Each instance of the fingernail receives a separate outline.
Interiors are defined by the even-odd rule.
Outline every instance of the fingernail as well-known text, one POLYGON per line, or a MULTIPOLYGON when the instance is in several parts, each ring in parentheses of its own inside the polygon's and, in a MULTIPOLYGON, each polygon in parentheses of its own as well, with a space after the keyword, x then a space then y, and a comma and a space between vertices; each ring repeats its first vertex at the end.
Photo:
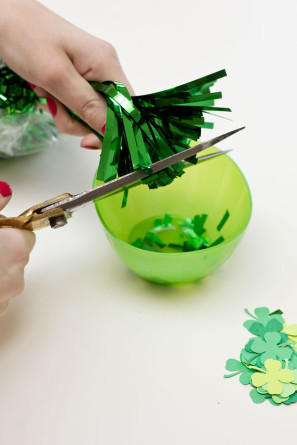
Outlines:
POLYGON ((101 133, 104 134, 105 132, 106 127, 106 123, 105 122, 101 129, 101 133))
POLYGON ((81 148, 89 149, 96 150, 99 148, 96 146, 87 146, 81 145, 81 148))
POLYGON ((0 181, 0 193, 3 197, 7 197, 12 195, 12 191, 11 188, 6 182, 0 181))
POLYGON ((30 88, 34 90, 36 86, 36 85, 33 84, 29 82, 27 82, 27 83, 30 88))
POLYGON ((52 98, 48 97, 46 99, 47 101, 47 105, 52 116, 55 117, 55 116, 57 112, 57 106, 55 102, 52 98))

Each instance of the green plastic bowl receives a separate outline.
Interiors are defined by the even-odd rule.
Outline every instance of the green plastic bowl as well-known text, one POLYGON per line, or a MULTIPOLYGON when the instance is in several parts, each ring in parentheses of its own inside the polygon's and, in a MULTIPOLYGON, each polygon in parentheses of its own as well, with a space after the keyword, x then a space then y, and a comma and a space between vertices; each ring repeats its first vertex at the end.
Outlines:
MULTIPOLYGON (((126 208, 121 208, 123 191, 95 201, 95 206, 108 238, 113 248, 128 267, 142 278, 149 281, 162 284, 182 284, 196 281, 210 274, 228 259, 240 241, 251 217, 252 204, 250 191, 247 183, 242 173, 235 163, 226 154, 187 168, 185 174, 176 179, 168 186, 151 190, 145 185, 141 184, 130 189, 126 208), (209 214, 205 225, 208 237, 213 241, 221 234, 225 240, 219 245, 205 249, 191 252, 169 253, 162 253, 143 250, 128 244, 129 236, 134 227, 142 221, 150 218, 162 216, 166 213, 188 217, 204 213, 209 214), (231 214, 219 234, 216 228, 226 210, 231 214)), ((204 152, 205 154, 215 151, 213 147, 204 152)), ((102 183, 94 180, 94 187, 102 183)))

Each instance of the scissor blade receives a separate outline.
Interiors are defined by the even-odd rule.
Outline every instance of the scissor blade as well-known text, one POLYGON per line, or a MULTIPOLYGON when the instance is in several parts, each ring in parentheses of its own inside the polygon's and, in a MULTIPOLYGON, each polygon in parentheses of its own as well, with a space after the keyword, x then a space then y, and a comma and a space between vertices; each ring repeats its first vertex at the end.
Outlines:
MULTIPOLYGON (((64 200, 59 201, 54 204, 44 208, 41 213, 43 213, 55 207, 59 207, 65 210, 71 210, 88 202, 111 193, 136 182, 162 170, 178 162, 183 161, 231 136, 245 128, 244 126, 240 128, 211 139, 205 142, 199 144, 193 147, 156 162, 150 165, 152 172, 148 174, 139 169, 110 181, 92 189, 73 196, 64 200)), ((197 158, 198 162, 226 153, 228 151, 220 151, 222 152, 213 153, 205 156, 197 158)))

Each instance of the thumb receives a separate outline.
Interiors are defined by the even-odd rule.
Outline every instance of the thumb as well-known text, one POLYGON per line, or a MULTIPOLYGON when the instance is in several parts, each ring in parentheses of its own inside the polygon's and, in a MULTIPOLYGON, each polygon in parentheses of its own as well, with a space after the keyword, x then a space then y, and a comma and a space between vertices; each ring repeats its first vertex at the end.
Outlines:
POLYGON ((1 210, 6 206, 10 199, 12 194, 12 191, 10 187, 6 182, 0 181, 0 210, 1 210))

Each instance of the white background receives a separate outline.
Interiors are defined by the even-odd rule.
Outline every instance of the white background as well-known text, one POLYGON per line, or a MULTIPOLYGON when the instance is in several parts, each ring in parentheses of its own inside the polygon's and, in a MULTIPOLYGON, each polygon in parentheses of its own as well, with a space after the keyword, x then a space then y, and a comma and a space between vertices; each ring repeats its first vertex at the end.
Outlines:
MULTIPOLYGON (((279 443, 296 434, 296 405, 276 407, 269 404, 255 405, 249 398, 249 388, 242 386, 237 379, 223 380, 225 360, 231 357, 237 358, 250 334, 241 326, 246 317, 243 310, 267 305, 271 310, 281 308, 288 323, 297 322, 296 275, 297 258, 296 163, 296 24, 297 4, 295 0, 206 1, 140 0, 79 1, 43 0, 45 4, 78 26, 113 43, 129 78, 138 94, 169 88, 226 67, 228 77, 219 81, 216 90, 223 91, 224 97, 220 105, 232 107, 233 122, 216 119, 214 135, 244 124, 248 129, 220 147, 236 148, 232 155, 249 182, 253 198, 253 217, 244 238, 232 257, 211 276, 199 283, 176 287, 162 287, 145 282, 130 272, 108 245, 92 204, 78 211, 66 227, 56 231, 44 230, 37 233, 37 243, 26 271, 26 288, 22 296, 11 302, 9 312, 0 322, 0 443, 7 445, 230 445, 258 442, 264 444, 279 443)), ((5 212, 12 216, 34 204, 64 192, 76 193, 89 188, 98 162, 98 153, 80 149, 78 138, 63 136, 58 144, 39 155, 0 162, 0 178, 11 184, 15 196, 5 212)))

